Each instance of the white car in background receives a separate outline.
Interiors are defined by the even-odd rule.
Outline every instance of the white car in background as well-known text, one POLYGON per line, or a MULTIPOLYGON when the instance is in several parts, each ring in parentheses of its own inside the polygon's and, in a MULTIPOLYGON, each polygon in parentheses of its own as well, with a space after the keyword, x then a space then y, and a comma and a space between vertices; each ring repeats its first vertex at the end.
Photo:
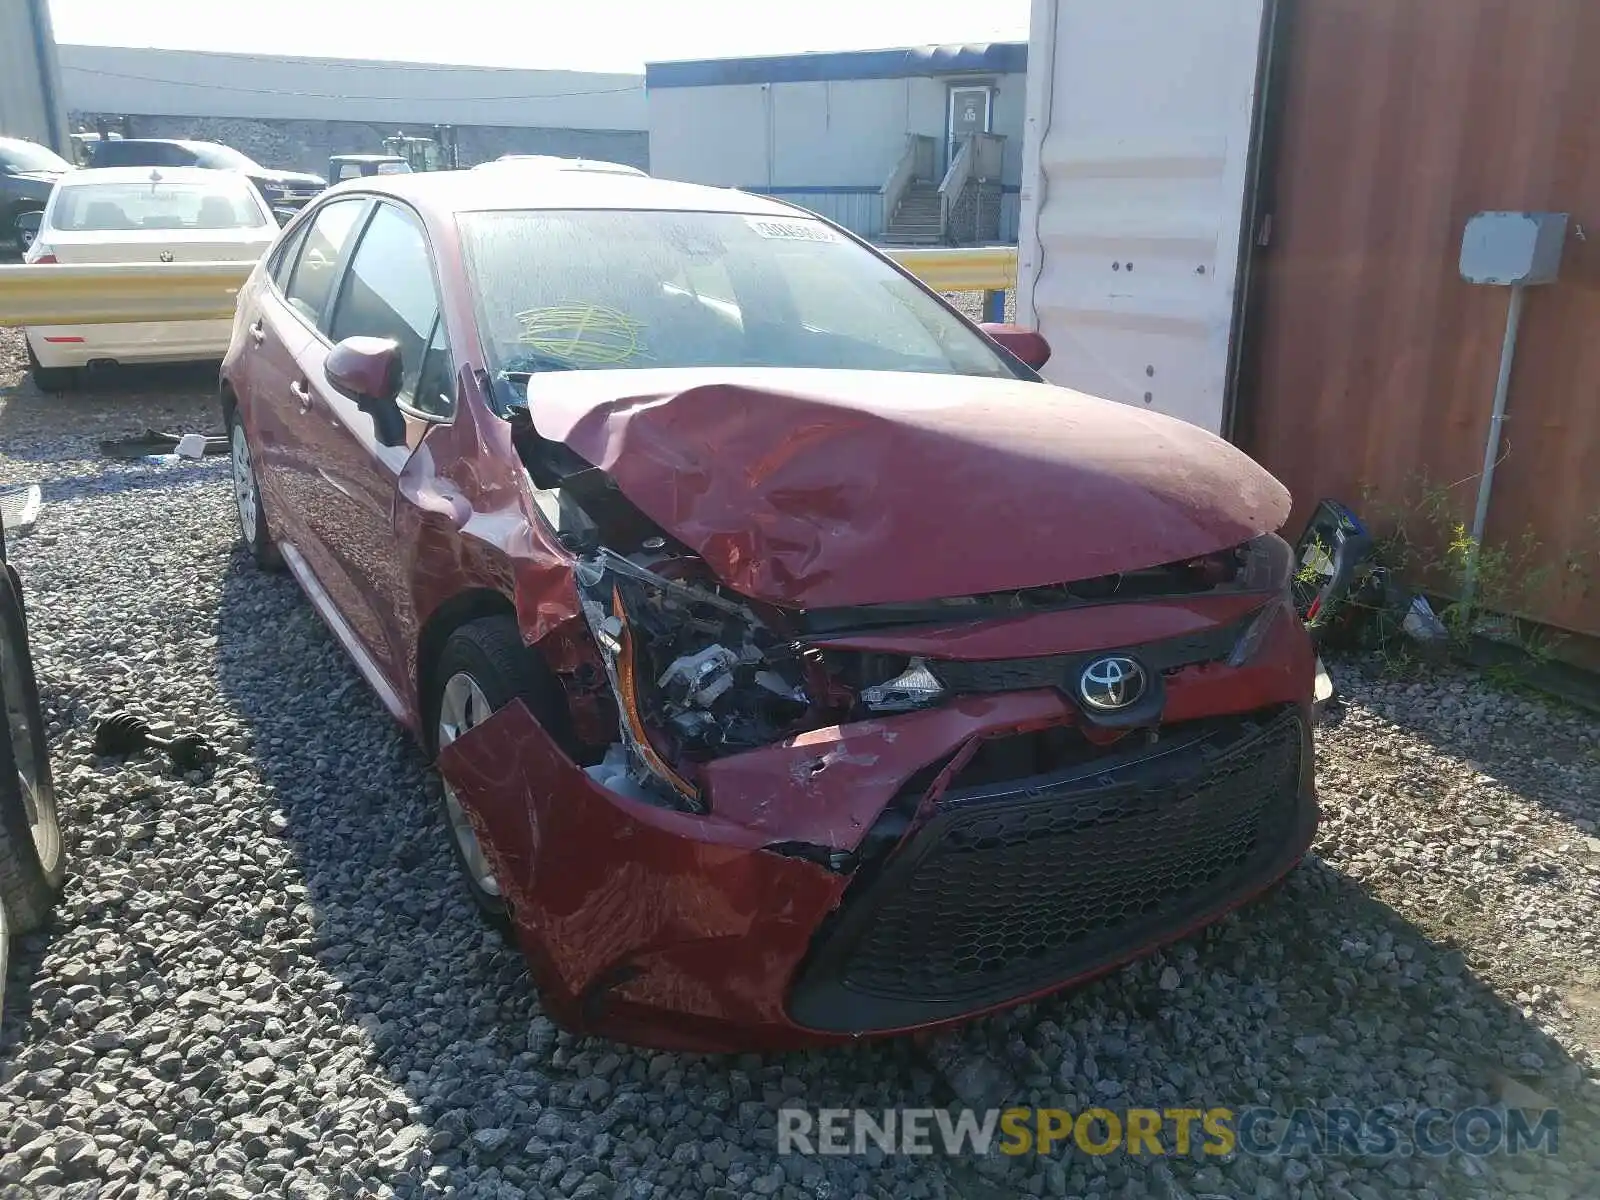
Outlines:
MULTIPOLYGON (((62 177, 51 193, 38 232, 23 261, 32 264, 235 261, 255 262, 273 242, 279 227, 256 187, 244 175, 229 171, 181 167, 84 169, 62 177)), ((32 377, 41 391, 56 392, 72 386, 81 367, 132 363, 163 363, 222 359, 230 341, 230 319, 28 327, 25 331, 32 377)))

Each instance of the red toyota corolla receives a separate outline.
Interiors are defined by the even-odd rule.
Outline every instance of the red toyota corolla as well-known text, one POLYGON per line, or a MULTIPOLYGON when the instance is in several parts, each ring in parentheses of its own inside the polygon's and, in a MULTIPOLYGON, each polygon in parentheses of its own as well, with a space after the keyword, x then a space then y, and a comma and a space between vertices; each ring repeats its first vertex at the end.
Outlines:
POLYGON ((749 194, 576 168, 371 177, 330 190, 290 224, 243 290, 221 385, 244 540, 262 565, 286 564, 384 703, 436 755, 445 784, 442 816, 477 904, 515 929, 549 1014, 570 1027, 663 1047, 706 1050, 795 1046, 931 1026, 1022 1001, 1095 974, 1210 921, 1285 874, 1306 850, 1316 821, 1309 723, 1314 657, 1287 599, 1292 553, 1274 532, 1288 513, 1286 490, 1238 450, 1191 425, 1041 383, 1042 341, 1015 329, 979 330, 881 254, 810 214, 749 194))

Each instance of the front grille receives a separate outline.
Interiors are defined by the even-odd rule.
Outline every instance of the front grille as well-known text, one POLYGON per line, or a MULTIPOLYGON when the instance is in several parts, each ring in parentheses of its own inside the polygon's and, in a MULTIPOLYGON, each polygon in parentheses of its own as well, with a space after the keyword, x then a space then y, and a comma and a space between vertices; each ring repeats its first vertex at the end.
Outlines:
POLYGON ((1161 743, 1045 776, 952 791, 875 876, 858 878, 832 924, 820 932, 790 1000, 792 1017, 815 1029, 859 1032, 917 1024, 1012 1000, 1122 959, 1269 881, 1305 843, 1309 815, 1301 801, 1301 772, 1308 736, 1295 710, 1188 724, 1164 732, 1161 743))
MULTIPOLYGON (((930 660, 929 667, 950 692, 956 694, 986 693, 1058 687, 1071 694, 1082 671, 1090 662, 1108 652, 1103 650, 1000 660, 930 660)), ((1147 668, 1159 672, 1175 671, 1184 667, 1226 659, 1259 609, 1240 619, 1193 633, 1118 649, 1139 659, 1147 668)))

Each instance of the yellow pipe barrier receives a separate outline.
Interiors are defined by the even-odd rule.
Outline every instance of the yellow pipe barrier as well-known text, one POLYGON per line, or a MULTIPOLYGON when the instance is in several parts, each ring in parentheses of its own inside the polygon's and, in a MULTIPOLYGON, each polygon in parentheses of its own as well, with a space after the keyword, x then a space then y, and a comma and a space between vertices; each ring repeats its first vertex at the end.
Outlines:
POLYGON ((155 322, 233 318, 237 293, 255 264, 251 262, 232 262, 0 265, 0 326, 101 324, 150 321, 155 322))
POLYGON ((962 291, 1010 291, 1016 287, 1018 255, 1014 246, 963 248, 883 248, 885 252, 935 290, 943 292, 962 291))
MULTIPOLYGON (((0 265, 0 326, 102 324, 233 318, 236 294, 255 264, 249 262, 163 263, 0 265)), ((1014 247, 945 248, 900 248, 885 251, 936 291, 1002 291, 1016 288, 1017 252, 1014 247)))

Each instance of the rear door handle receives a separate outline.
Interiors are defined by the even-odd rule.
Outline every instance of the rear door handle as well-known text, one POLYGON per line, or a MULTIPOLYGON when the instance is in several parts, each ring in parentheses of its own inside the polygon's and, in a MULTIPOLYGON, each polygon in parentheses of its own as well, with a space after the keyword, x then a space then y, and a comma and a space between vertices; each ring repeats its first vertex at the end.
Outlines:
POLYGON ((304 381, 295 381, 290 384, 290 390, 299 403, 302 412, 306 412, 311 405, 312 399, 308 384, 304 381))
POLYGON ((248 327, 248 332, 254 344, 259 347, 265 341, 265 331, 261 322, 259 320, 248 327))

